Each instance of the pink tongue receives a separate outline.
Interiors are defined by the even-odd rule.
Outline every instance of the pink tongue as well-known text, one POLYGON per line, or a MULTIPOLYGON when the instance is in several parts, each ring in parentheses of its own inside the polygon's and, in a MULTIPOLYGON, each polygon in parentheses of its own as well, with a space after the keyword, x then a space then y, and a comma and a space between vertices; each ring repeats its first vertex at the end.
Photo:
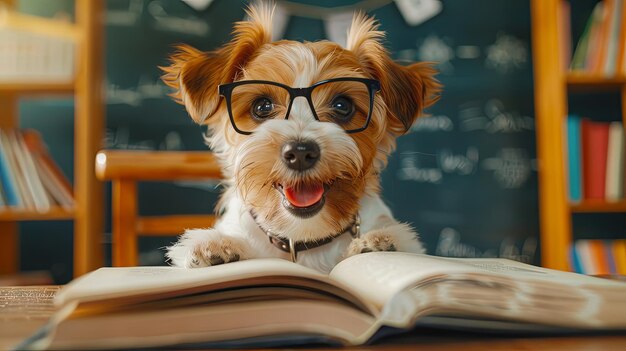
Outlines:
POLYGON ((288 187, 284 188, 284 193, 286 198, 292 206, 299 207, 308 207, 320 201, 324 193, 324 189, 322 184, 308 184, 304 185, 299 185, 295 187, 288 187))

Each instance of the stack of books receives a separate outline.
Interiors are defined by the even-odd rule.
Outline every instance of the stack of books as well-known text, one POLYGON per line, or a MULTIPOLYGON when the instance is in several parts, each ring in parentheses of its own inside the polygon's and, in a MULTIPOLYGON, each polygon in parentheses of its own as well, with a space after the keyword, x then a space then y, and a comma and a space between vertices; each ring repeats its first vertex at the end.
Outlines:
POLYGON ((567 119, 567 150, 569 181, 569 192, 570 200, 575 203, 585 200, 602 200, 610 202, 615 202, 624 199, 624 152, 624 130, 621 122, 597 122, 571 114, 567 119))
POLYGON ((72 186, 63 173, 50 156, 38 133, 32 130, 19 131, 15 130, 0 131, 0 211, 11 210, 17 210, 34 211, 43 213, 48 211, 54 206, 60 206, 68 211, 73 209, 74 205, 72 186))
POLYGON ((600 240, 594 239, 592 240, 577 240, 571 249, 571 262, 572 270, 578 273, 593 275, 626 275, 626 239, 610 240, 600 240))
POLYGON ((0 82, 28 82, 32 81, 41 82, 67 82, 73 80, 75 69, 76 43, 79 38, 73 25, 60 20, 45 19, 18 13, 9 10, 0 3, 0 82))
POLYGON ((581 72, 606 76, 626 75, 626 0, 605 0, 597 3, 576 46, 569 68, 574 72, 581 72))

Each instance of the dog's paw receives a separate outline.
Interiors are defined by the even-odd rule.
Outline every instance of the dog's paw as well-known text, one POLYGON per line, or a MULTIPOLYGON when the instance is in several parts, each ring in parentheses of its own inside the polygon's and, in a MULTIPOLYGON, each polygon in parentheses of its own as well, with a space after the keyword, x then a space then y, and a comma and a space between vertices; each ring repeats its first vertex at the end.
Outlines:
POLYGON ((346 251, 345 257, 349 257, 357 254, 378 251, 397 251, 397 245, 392 235, 384 230, 376 230, 366 234, 360 238, 353 239, 348 247, 346 251))
POLYGON ((248 257, 245 243, 241 240, 220 234, 217 230, 213 229, 201 230, 187 230, 181 237, 177 243, 167 248, 168 252, 166 254, 167 258, 176 266, 188 268, 194 268, 210 266, 242 260, 248 257))
POLYGON ((397 251, 415 253, 424 253, 425 251, 416 233, 408 224, 402 223, 396 223, 383 227, 385 228, 373 230, 367 233, 360 238, 353 239, 345 252, 344 257, 345 258, 361 253, 377 251, 397 251))

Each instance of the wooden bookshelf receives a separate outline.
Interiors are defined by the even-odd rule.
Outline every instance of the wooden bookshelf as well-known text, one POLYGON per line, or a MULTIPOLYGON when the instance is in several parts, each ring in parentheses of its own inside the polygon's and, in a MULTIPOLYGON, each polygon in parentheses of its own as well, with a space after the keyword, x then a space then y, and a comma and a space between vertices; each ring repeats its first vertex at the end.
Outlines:
POLYGON ((33 83, 25 82, 13 82, 9 83, 5 82, 0 82, 0 93, 8 93, 31 94, 51 94, 55 93, 64 94, 74 94, 75 90, 75 82, 59 82, 61 83, 53 82, 31 82, 33 83))
POLYGON ((566 83, 571 90, 607 90, 620 89, 626 85, 626 76, 620 75, 612 77, 608 77, 600 75, 595 75, 580 73, 568 73, 566 76, 566 83))
MULTIPOLYGON (((96 179, 94 169, 95 155, 102 147, 104 118, 103 84, 104 80, 103 47, 104 39, 103 16, 105 3, 101 1, 83 0, 74 0, 75 23, 69 24, 47 19, 30 16, 18 16, 13 24, 44 33, 61 33, 76 40, 75 80, 68 82, 31 81, 15 82, 0 82, 0 128, 10 129, 19 127, 18 102, 20 98, 31 95, 62 96, 73 96, 75 102, 74 125, 74 179, 75 209, 70 211, 56 206, 45 212, 0 210, 0 274, 11 274, 18 271, 18 251, 19 239, 17 222, 21 221, 42 220, 74 220, 74 275, 78 276, 102 266, 103 262, 102 242, 104 206, 102 184, 96 179)), ((10 8, 14 8, 16 0, 0 0, 10 8)))
POLYGON ((622 119, 626 128, 626 75, 622 74, 612 77, 578 72, 572 73, 567 71, 560 51, 562 38, 566 38, 561 31, 558 19, 564 18, 562 0, 531 0, 532 45, 535 87, 535 108, 537 136, 537 151, 539 162, 539 200, 542 265, 549 268, 570 271, 569 252, 573 240, 572 227, 572 213, 626 213, 626 200, 614 203, 601 200, 595 201, 588 200, 575 204, 570 204, 567 187, 564 123, 567 115, 568 91, 579 91, 590 92, 611 90, 620 92, 622 103, 622 119))
POLYGON ((47 220, 73 220, 75 216, 75 212, 72 210, 67 210, 60 207, 52 207, 49 211, 43 212, 20 210, 14 210, 0 209, 0 221, 23 221, 40 220, 38 221, 47 220))
POLYGON ((609 202, 602 200, 585 200, 579 203, 573 204, 570 206, 572 213, 599 213, 626 212, 626 200, 623 200, 615 202, 609 202))

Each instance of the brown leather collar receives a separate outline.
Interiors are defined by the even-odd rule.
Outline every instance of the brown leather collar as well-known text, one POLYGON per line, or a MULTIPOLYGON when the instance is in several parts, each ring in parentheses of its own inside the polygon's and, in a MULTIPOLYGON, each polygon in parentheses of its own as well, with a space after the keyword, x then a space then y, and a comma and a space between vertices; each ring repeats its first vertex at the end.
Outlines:
POLYGON ((282 251, 286 252, 291 254, 291 260, 296 263, 298 252, 320 247, 331 242, 336 238, 346 233, 349 233, 354 238, 360 237, 360 218, 357 212, 352 223, 341 231, 325 238, 314 241, 299 241, 297 242, 283 237, 274 232, 270 229, 263 228, 256 220, 255 214, 251 211, 250 213, 257 226, 268 236, 270 243, 282 251))

